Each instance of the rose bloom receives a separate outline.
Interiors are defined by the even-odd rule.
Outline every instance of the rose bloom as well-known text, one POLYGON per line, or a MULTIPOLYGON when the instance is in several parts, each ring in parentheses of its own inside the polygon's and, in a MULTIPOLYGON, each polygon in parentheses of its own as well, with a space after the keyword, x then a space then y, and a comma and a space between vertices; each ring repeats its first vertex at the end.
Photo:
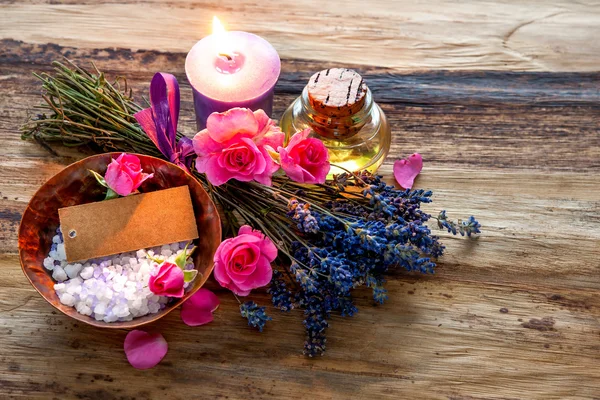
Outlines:
POLYGON ((108 187, 121 196, 126 196, 137 190, 142 183, 147 179, 151 178, 153 174, 142 173, 141 164, 139 158, 133 155, 122 153, 117 159, 113 159, 111 163, 108 166, 104 177, 108 187))
POLYGON ((221 286, 225 287, 240 296, 247 296, 253 289, 267 285, 272 277, 272 271, 271 262, 277 257, 277 249, 271 240, 259 231, 253 230, 249 225, 244 225, 239 229, 238 236, 223 241, 218 248, 214 257, 214 276, 221 286))
POLYGON ((321 184, 325 182, 328 173, 330 169, 329 156, 328 151, 323 142, 315 138, 308 138, 310 130, 306 129, 294 135, 293 135, 289 143, 285 148, 280 147, 278 149, 281 167, 291 180, 301 183, 314 184, 321 184))
POLYGON ((266 185, 271 185, 271 177, 280 167, 270 158, 269 151, 275 149, 283 144, 284 134, 266 114, 263 110, 252 111, 244 108, 234 108, 222 113, 212 113, 207 120, 207 128, 196 134, 193 140, 194 150, 198 156, 196 160, 196 167, 199 172, 206 173, 207 179, 214 185, 220 185, 231 179, 245 182, 255 180, 266 185))
POLYGON ((175 264, 168 262, 163 262, 160 266, 158 271, 155 275, 151 275, 149 279, 149 287, 152 293, 161 296, 166 296, 180 298, 184 296, 184 274, 182 269, 175 264))

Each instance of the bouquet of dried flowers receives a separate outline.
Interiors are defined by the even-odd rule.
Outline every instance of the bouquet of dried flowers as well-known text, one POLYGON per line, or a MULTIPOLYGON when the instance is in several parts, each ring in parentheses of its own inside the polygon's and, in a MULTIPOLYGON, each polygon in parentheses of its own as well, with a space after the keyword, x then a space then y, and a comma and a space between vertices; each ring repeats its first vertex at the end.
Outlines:
MULTIPOLYGON (((383 182, 381 177, 364 171, 349 171, 325 180, 329 169, 327 151, 319 141, 308 137, 308 132, 297 133, 286 145, 283 134, 263 112, 238 109, 211 115, 206 128, 190 140, 177 132, 178 88, 170 74, 156 74, 151 85, 150 107, 146 109, 134 102, 125 80, 119 77, 111 84, 97 68, 89 72, 69 62, 65 64, 54 62, 55 73, 38 75, 44 90, 42 112, 23 126, 23 138, 36 140, 42 144, 57 142, 69 146, 87 146, 97 151, 123 151, 140 153, 166 158, 191 172, 201 182, 222 210, 225 239, 215 255, 214 279, 240 297, 248 296, 253 289, 267 285, 274 306, 283 311, 299 308, 303 310, 307 336, 304 353, 311 356, 324 353, 329 316, 334 312, 349 317, 357 311, 352 299, 352 290, 361 286, 369 287, 377 304, 388 299, 384 285, 386 273, 397 267, 431 274, 445 249, 426 222, 437 219, 437 226, 452 233, 470 236, 479 233, 480 224, 472 217, 465 221, 451 222, 443 210, 436 218, 421 210, 421 204, 431 202, 432 191, 397 189, 383 182), (176 91, 177 103, 163 103, 176 91)), ((240 311, 250 325, 262 331, 269 318, 263 308, 252 301, 240 301, 240 311)))

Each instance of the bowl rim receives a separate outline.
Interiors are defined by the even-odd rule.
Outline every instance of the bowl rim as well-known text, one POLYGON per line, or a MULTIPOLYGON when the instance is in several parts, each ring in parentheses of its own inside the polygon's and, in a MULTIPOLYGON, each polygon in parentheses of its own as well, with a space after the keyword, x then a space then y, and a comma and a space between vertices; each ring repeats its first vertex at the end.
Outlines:
MULTIPOLYGON (((101 320, 99 321, 86 315, 81 314, 72 306, 68 308, 74 309, 75 315, 71 315, 48 299, 33 281, 27 273, 23 260, 23 254, 24 250, 21 244, 21 238, 23 227, 23 221, 26 213, 30 208, 32 202, 48 182, 75 164, 94 158, 119 155, 124 152, 107 152, 95 154, 80 159, 66 166, 46 180, 36 191, 29 201, 19 223, 18 234, 18 252, 21 269, 31 285, 46 302, 65 315, 76 320, 97 328, 118 329, 134 329, 157 321, 167 315, 180 306, 204 285, 214 270, 214 262, 210 262, 209 272, 206 276, 204 283, 196 288, 192 288, 187 299, 185 299, 176 307, 168 307, 154 314, 148 314, 139 318, 150 316, 146 321, 136 321, 137 317, 129 321, 120 321, 120 323, 111 323, 101 320)), ((179 166, 164 159, 139 153, 125 152, 125 153, 136 156, 153 159, 177 168, 193 180, 198 180, 188 172, 179 166)), ((222 225, 219 212, 212 199, 201 184, 197 182, 200 188, 206 195, 209 202, 213 207, 215 211, 215 215, 218 221, 217 230, 219 240, 222 241, 222 225)))

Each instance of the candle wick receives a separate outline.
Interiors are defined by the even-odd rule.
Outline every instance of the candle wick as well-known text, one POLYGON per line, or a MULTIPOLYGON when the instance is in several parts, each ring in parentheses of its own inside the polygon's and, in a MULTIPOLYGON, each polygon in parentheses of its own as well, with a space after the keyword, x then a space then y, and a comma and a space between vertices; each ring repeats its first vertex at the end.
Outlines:
POLYGON ((226 61, 232 61, 233 59, 233 57, 228 54, 224 53, 219 53, 219 56, 224 57, 228 60, 226 61))

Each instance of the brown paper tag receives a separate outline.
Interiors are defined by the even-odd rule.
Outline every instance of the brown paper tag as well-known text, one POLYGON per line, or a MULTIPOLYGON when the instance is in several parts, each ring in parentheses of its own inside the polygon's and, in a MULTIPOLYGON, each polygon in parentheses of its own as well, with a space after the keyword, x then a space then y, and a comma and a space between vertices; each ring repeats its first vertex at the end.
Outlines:
POLYGON ((197 226, 188 186, 173 188, 93 203, 63 208, 59 209, 59 216, 64 239, 67 262, 91 259, 166 244, 198 238, 197 226))

